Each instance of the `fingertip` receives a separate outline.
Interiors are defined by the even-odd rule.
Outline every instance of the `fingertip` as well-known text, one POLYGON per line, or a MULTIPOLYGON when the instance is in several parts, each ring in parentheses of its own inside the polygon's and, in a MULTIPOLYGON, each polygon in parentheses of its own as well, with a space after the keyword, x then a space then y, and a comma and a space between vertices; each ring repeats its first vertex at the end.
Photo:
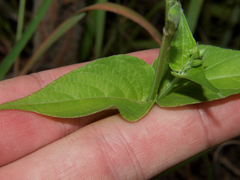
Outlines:
POLYGON ((157 57, 159 53, 159 48, 155 49, 154 49, 139 51, 130 53, 127 55, 135 56, 142 59, 148 63, 148 64, 152 64, 153 62, 157 57))

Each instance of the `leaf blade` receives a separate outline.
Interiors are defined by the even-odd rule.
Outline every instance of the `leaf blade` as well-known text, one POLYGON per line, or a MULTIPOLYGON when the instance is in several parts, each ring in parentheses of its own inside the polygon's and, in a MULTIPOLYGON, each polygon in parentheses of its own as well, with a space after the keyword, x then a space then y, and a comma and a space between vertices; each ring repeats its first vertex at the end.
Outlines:
POLYGON ((218 89, 211 84, 205 76, 205 74, 204 70, 202 66, 197 66, 199 67, 194 67, 189 69, 186 73, 181 73, 181 74, 174 72, 172 72, 172 75, 176 76, 174 77, 185 78, 189 80, 199 84, 207 88, 208 88, 216 93, 220 93, 218 89))
POLYGON ((224 96, 227 96, 232 94, 232 92, 239 92, 240 86, 240 51, 233 50, 227 49, 223 49, 218 47, 210 46, 205 46, 203 45, 199 47, 203 48, 202 49, 207 47, 206 51, 204 52, 204 56, 205 58, 203 66, 204 66, 206 72, 206 76, 213 85, 222 91, 224 96))
POLYGON ((177 71, 181 71, 190 59, 191 55, 191 54, 190 50, 193 49, 196 44, 195 39, 194 39, 190 30, 184 14, 182 13, 179 24, 178 29, 174 37, 170 47, 169 54, 169 61, 170 59, 169 65, 172 70, 177 71))
POLYGON ((147 101, 150 92, 154 74, 153 68, 141 59, 127 55, 118 55, 113 57, 104 58, 94 61, 63 76, 53 82, 42 89, 29 96, 12 102, 6 103, 0 106, 0 110, 5 109, 15 109, 32 111, 47 115, 59 117, 72 117, 83 116, 97 112, 112 107, 117 107, 122 115, 128 120, 133 121, 137 120, 148 112, 155 101, 147 101))

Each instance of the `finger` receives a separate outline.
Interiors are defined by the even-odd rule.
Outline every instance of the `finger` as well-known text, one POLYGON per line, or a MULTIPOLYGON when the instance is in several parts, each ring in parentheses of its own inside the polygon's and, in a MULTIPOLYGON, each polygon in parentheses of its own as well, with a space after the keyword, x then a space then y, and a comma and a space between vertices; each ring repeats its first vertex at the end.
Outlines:
POLYGON ((154 106, 148 114, 139 121, 135 123, 131 123, 124 120, 119 115, 115 115, 88 125, 66 137, 59 140, 19 160, 0 169, 0 179, 7 175, 11 179, 17 178, 22 179, 26 178, 55 179, 61 178, 70 179, 148 179, 174 165, 206 149, 236 136, 240 134, 240 112, 238 111, 240 106, 240 96, 236 95, 228 98, 198 105, 194 105, 174 108, 162 108, 158 106, 154 106))
POLYGON ((142 59, 149 64, 152 64, 153 62, 157 57, 159 53, 159 48, 156 49, 146 50, 135 52, 130 53, 127 55, 129 55, 141 58, 142 59))
MULTIPOLYGON (((72 132, 92 122, 117 113, 117 111, 106 111, 85 117, 81 118, 64 119, 45 116, 34 113, 14 110, 4 110, 0 112, 0 166, 6 164, 24 156, 29 153, 41 147, 67 135, 72 132)), ((46 71, 3 81, 0 84, 0 104, 21 98, 31 94, 42 88, 64 74, 65 74, 83 65, 84 64, 78 64, 46 71)), ((133 53, 131 55, 142 57, 150 63, 158 56, 158 49, 155 50, 151 50, 133 53)))

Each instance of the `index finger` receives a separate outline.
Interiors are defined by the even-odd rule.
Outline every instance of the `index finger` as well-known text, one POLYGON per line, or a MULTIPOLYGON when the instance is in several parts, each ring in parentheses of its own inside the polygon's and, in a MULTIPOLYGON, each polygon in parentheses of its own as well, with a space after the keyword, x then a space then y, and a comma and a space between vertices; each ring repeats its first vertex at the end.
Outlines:
MULTIPOLYGON (((0 162, 0 166, 22 157, 64 136, 80 128, 89 123, 111 115, 112 114, 116 114, 116 111, 101 112, 90 116, 80 118, 66 119, 50 117, 30 112, 11 110, 0 111, 0 151, 1 157, 0 162)), ((0 82, 0 104, 27 96, 37 91, 61 76, 75 69, 84 65, 84 63, 58 68, 15 78, 0 82)), ((132 53, 130 55, 139 57, 151 64, 158 54, 158 49, 151 50, 132 53)))

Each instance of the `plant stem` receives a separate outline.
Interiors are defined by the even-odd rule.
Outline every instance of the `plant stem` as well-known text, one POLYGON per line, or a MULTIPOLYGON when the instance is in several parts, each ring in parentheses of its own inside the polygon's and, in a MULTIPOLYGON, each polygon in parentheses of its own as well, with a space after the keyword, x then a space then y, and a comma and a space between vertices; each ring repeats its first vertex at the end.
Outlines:
POLYGON ((175 0, 164 0, 166 1, 166 5, 165 9, 166 7, 165 12, 165 27, 169 27, 168 16, 169 11, 172 6, 174 5, 175 0))
POLYGON ((165 60, 168 48, 171 42, 173 34, 169 34, 168 31, 169 24, 168 15, 170 9, 174 4, 175 0, 166 0, 166 4, 165 21, 165 26, 163 29, 163 36, 162 43, 159 54, 157 58, 157 63, 156 67, 155 74, 152 87, 149 98, 149 100, 153 100, 156 98, 159 88, 160 82, 162 78, 164 75, 164 71, 163 71, 165 63, 165 60))
POLYGON ((175 77, 165 89, 163 89, 163 90, 159 96, 158 98, 160 98, 166 96, 170 91, 171 89, 172 91, 173 86, 182 78, 175 77))
POLYGON ((159 56, 157 58, 157 63, 156 67, 155 74, 151 91, 149 98, 149 100, 154 100, 156 97, 159 87, 160 83, 161 78, 162 80, 164 66, 166 56, 168 47, 169 47, 172 37, 172 35, 170 35, 165 32, 165 27, 164 29, 164 33, 162 43, 162 45, 160 49, 159 56))

